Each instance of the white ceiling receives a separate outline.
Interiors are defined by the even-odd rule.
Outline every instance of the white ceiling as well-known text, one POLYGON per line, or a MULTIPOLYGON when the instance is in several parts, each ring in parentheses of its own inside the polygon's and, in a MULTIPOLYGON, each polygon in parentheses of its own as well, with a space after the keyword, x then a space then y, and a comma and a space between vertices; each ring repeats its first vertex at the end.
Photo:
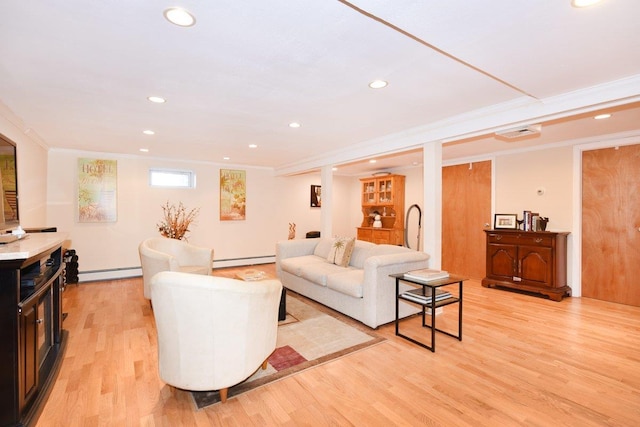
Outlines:
POLYGON ((444 159, 473 156, 497 150, 640 129, 640 3, 636 0, 608 0, 587 9, 574 9, 568 0, 493 0, 489 2, 418 0, 291 1, 277 0, 159 1, 3 0, 0 18, 0 100, 20 121, 24 131, 53 148, 208 161, 222 164, 273 167, 277 173, 297 173, 332 164, 353 164, 343 170, 357 173, 373 167, 359 161, 372 156, 385 157, 375 168, 394 167, 414 160, 396 153, 414 150, 429 141, 444 141, 444 159), (543 135, 520 142, 506 142, 482 135, 524 123, 543 123, 543 135), (175 26, 163 19, 164 8, 179 5, 196 15, 197 25, 186 29, 175 26), (609 121, 593 121, 591 111, 616 109, 609 121), (390 81, 387 89, 368 89, 367 82, 378 78, 390 81), (154 105, 145 98, 151 95, 166 97, 167 104, 154 105), (286 126, 294 120, 303 124, 298 130, 286 126), (153 137, 141 134, 144 129, 155 130, 153 137), (149 148, 149 154, 141 154, 138 148, 149 148), (578 115, 576 120, 560 119, 578 115))

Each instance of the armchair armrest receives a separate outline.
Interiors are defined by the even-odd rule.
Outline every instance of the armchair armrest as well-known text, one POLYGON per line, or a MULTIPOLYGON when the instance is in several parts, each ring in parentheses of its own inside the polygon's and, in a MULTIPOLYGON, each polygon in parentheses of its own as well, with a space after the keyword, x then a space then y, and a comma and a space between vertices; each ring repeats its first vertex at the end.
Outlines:
POLYGON ((181 245, 175 254, 178 261, 179 265, 183 266, 187 265, 208 266, 210 271, 212 269, 213 255, 213 249, 209 248, 195 246, 188 244, 190 245, 181 245))

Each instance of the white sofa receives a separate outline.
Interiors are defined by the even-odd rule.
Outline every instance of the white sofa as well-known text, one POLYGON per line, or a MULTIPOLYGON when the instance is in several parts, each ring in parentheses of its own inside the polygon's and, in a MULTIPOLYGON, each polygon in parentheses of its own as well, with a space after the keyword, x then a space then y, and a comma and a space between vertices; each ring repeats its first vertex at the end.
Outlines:
MULTIPOLYGON (((356 240, 354 249, 347 267, 338 266, 327 260, 335 238, 316 238, 281 241, 276 244, 276 268, 277 274, 284 287, 307 297, 355 319, 372 328, 395 320, 395 280, 388 275, 417 269, 428 268, 429 255, 403 247, 383 244, 379 245, 368 242, 356 240)), ((417 312, 416 306, 400 303, 400 318, 417 312)), ((401 284, 401 290, 409 289, 409 285, 401 284)))

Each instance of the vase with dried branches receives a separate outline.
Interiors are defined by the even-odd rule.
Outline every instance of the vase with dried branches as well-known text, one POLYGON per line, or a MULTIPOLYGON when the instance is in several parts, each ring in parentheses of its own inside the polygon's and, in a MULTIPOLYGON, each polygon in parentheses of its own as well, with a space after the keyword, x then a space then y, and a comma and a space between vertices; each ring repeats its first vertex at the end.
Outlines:
POLYGON ((157 224, 158 229, 162 236, 179 240, 188 240, 185 236, 188 231, 189 233, 189 226, 193 223, 199 212, 199 208, 194 208, 188 211, 181 202, 177 205, 171 204, 167 201, 162 207, 163 211, 163 220, 157 224))

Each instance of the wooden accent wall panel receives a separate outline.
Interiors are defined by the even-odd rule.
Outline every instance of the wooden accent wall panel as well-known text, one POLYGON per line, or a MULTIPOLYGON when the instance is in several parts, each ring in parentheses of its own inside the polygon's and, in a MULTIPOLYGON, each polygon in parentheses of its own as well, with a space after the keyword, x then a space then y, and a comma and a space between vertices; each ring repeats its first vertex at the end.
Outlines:
POLYGON ((485 277, 486 254, 484 229, 486 223, 492 224, 491 213, 491 160, 459 165, 443 167, 442 172, 443 209, 442 232, 442 269, 460 275, 476 279, 485 277))
POLYGON ((582 296, 636 306, 640 306, 640 209, 640 145, 633 145, 587 151, 582 154, 582 296))

